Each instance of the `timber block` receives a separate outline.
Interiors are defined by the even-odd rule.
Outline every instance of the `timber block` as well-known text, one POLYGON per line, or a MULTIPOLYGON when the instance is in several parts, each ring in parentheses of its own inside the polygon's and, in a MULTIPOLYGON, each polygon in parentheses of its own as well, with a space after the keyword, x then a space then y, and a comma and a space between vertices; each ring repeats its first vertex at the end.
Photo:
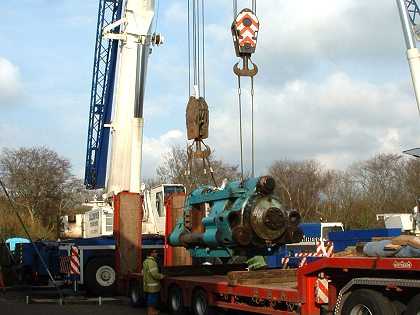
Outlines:
POLYGON ((232 271, 227 274, 228 278, 228 285, 250 285, 259 284, 278 283, 293 282, 297 280, 297 269, 268 269, 264 270, 240 271, 232 271))

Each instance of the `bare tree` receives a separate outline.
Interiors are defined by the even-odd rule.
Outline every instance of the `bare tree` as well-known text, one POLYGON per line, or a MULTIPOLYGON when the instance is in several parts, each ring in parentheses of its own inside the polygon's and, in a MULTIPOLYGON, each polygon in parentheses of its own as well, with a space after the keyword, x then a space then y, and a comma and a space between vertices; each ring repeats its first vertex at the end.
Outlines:
POLYGON ((407 190, 405 186, 405 163, 401 155, 391 154, 378 154, 372 158, 365 161, 354 163, 350 168, 350 175, 353 179, 355 187, 360 193, 359 202, 361 205, 357 212, 358 213, 356 225, 362 228, 370 228, 378 225, 376 218, 376 214, 382 213, 405 212, 407 197, 408 197, 407 190))
POLYGON ((404 175, 405 179, 404 184, 407 190, 408 195, 408 201, 412 206, 415 202, 419 206, 419 201, 418 199, 420 195, 420 158, 409 158, 405 164, 405 170, 404 175))
POLYGON ((272 175, 276 180, 277 186, 276 191, 282 198, 288 207, 299 211, 303 219, 307 221, 314 220, 319 220, 322 215, 320 207, 324 196, 324 192, 331 178, 328 172, 325 172, 318 162, 314 160, 304 161, 293 161, 281 160, 273 163, 269 168, 268 173, 272 175))
MULTIPOLYGON (((186 149, 182 149, 179 145, 171 147, 171 151, 164 156, 164 163, 158 167, 157 172, 158 182, 163 183, 179 183, 184 185, 188 192, 202 185, 214 185, 213 181, 208 171, 204 173, 203 164, 201 160, 194 160, 190 174, 186 174, 187 158, 187 154, 186 149)), ((213 172, 215 181, 218 187, 224 179, 231 181, 237 180, 241 177, 238 171, 238 166, 232 166, 220 160, 216 160, 211 155, 209 159, 213 172)))
POLYGON ((0 157, 0 175, 16 205, 30 217, 30 221, 34 226, 38 219, 47 229, 51 230, 57 226, 57 216, 67 207, 80 186, 80 181, 76 180, 70 171, 71 167, 69 160, 60 156, 54 151, 45 147, 35 147, 31 148, 6 148, 2 150, 0 157))

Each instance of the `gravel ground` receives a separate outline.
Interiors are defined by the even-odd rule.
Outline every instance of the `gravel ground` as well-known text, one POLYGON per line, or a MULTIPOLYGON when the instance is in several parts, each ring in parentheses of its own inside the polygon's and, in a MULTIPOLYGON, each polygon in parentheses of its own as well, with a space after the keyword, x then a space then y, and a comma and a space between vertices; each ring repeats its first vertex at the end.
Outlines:
MULTIPOLYGON (((143 308, 135 308, 131 307, 130 302, 128 298, 119 296, 111 299, 102 298, 102 305, 99 305, 97 298, 86 298, 79 296, 74 296, 71 290, 63 290, 62 293, 64 297, 64 305, 59 305, 58 295, 55 290, 47 289, 33 289, 29 290, 25 288, 8 288, 5 293, 0 292, 0 315, 76 315, 82 315, 86 314, 93 315, 145 315, 147 311, 143 308), (29 304, 25 303, 29 299, 29 304)), ((168 312, 161 312, 162 315, 168 315, 168 312)))

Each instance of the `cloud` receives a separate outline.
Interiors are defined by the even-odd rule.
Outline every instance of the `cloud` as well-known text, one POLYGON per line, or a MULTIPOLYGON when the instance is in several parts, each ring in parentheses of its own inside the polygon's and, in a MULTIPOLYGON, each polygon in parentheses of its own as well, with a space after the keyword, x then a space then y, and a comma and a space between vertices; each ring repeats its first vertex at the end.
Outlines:
POLYGON ((173 146, 178 144, 180 145, 185 143, 185 133, 179 130, 171 130, 156 138, 152 137, 144 137, 143 147, 142 166, 142 176, 143 180, 147 178, 155 178, 156 172, 157 167, 163 163, 165 154, 169 152, 173 146))
POLYGON ((382 71, 396 71, 391 65, 402 63, 404 56, 404 45, 397 7, 394 2, 383 2, 379 5, 373 2, 348 0, 338 1, 315 1, 306 0, 289 2, 279 1, 268 1, 260 2, 257 11, 261 25, 256 54, 252 57, 260 67, 262 80, 268 84, 276 84, 314 74, 325 73, 338 70, 364 72, 367 65, 378 67, 374 70, 378 73, 382 71), (388 67, 383 67, 386 62, 388 67))
MULTIPOLYGON (((316 158, 330 168, 343 168, 353 162, 383 152, 397 153, 420 144, 418 116, 408 70, 402 33, 395 1, 377 2, 349 0, 289 1, 266 0, 258 2, 257 12, 261 25, 256 52, 251 58, 260 68, 255 80, 255 151, 256 169, 259 175, 275 160, 286 158, 299 160, 316 158)), ((37 0, 31 5, 5 4, 4 23, 16 31, 12 35, 4 31, 0 36, 3 45, 0 60, 0 109, 8 127, 0 122, 0 133, 6 133, 13 143, 2 135, 0 143, 20 146, 47 145, 72 159, 75 169, 82 170, 88 116, 89 96, 96 28, 97 2, 85 3, 81 11, 80 1, 72 0, 61 3, 50 0, 37 0), (39 31, 35 37, 18 23, 25 16, 25 24, 39 31), (12 111, 3 111, 24 101, 25 107, 12 111), (28 58, 28 54, 41 58, 28 58)), ((189 97, 187 23, 186 2, 181 0, 161 1, 157 31, 166 36, 164 45, 154 48, 149 60, 146 89, 145 110, 145 127, 143 151, 143 178, 155 177, 156 167, 162 163, 164 154, 175 144, 185 145, 185 108, 189 97)), ((215 157, 237 166, 240 160, 237 79, 232 71, 233 64, 237 62, 230 31, 233 15, 230 1, 216 0, 206 7, 206 98, 210 111, 210 136, 205 141, 212 148, 215 157)), ((243 142, 245 169, 250 169, 250 99, 248 78, 242 78, 243 142)))
MULTIPOLYGON (((256 86, 254 117, 255 165, 258 171, 262 172, 275 161, 286 158, 293 160, 316 159, 329 168, 342 169, 359 159, 366 159, 378 153, 400 153, 405 149, 415 146, 420 142, 417 109, 412 100, 412 96, 406 94, 406 84, 391 83, 377 84, 340 72, 329 74, 323 81, 298 80, 287 82, 280 90, 262 85, 256 86)), ((225 94, 224 104, 232 104, 221 111, 214 112, 211 118, 211 131, 212 147, 219 157, 234 165, 238 164, 240 159, 238 102, 234 100, 228 101, 229 96, 225 94)), ((250 169, 251 143, 251 117, 249 100, 242 105, 243 145, 245 169, 250 169)), ((246 95, 242 95, 244 100, 248 100, 246 95)))
POLYGON ((0 57, 0 108, 9 108, 20 103, 22 100, 24 95, 23 90, 23 85, 21 81, 20 75, 19 68, 6 58, 0 57))

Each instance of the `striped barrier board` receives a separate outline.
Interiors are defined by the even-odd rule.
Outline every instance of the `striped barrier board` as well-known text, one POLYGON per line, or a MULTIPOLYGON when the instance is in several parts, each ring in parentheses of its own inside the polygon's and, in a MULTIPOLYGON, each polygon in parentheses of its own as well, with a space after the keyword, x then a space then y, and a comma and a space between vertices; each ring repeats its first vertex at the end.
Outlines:
POLYGON ((316 303, 320 304, 324 304, 328 303, 328 280, 325 278, 318 278, 315 285, 315 297, 316 303))
POLYGON ((79 275, 80 273, 80 257, 78 248, 75 246, 71 246, 70 253, 70 274, 75 275, 79 275))

